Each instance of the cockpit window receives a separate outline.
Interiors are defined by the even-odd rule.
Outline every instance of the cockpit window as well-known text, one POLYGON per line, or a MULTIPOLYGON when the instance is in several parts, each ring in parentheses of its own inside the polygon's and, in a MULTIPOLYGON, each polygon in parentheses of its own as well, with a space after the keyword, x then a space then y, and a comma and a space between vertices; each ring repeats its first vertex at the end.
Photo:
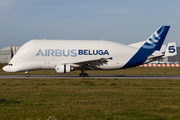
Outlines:
POLYGON ((8 64, 8 66, 13 66, 13 64, 8 64))

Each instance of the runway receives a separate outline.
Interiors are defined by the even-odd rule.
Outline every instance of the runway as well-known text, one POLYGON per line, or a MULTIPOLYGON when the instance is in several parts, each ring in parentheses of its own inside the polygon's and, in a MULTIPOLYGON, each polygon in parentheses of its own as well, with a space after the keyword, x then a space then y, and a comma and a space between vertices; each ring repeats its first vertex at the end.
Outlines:
POLYGON ((27 77, 24 75, 0 75, 0 79, 15 79, 13 78, 18 79, 180 79, 180 76, 176 75, 92 75, 88 77, 80 77, 76 75, 31 75, 28 77, 27 77))

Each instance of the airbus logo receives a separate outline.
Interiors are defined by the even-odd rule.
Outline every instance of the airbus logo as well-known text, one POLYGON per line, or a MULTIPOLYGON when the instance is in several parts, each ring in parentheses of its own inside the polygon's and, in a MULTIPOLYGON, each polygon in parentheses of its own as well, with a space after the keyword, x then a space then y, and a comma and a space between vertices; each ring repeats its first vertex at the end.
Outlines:
POLYGON ((154 33, 153 34, 142 47, 146 49, 152 49, 156 46, 158 42, 161 38, 165 29, 165 27, 161 27, 159 30, 154 33))
POLYGON ((98 50, 82 49, 77 50, 75 49, 44 49, 46 50, 39 49, 36 55, 37 56, 51 56, 62 57, 60 56, 69 57, 67 56, 76 57, 78 55, 109 55, 109 54, 108 50, 98 50))

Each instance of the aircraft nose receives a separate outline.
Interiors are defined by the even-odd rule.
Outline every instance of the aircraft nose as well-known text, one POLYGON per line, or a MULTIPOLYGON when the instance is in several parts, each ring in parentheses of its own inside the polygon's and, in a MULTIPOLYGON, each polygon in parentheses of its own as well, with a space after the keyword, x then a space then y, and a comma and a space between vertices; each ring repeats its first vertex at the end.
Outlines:
POLYGON ((2 69, 7 72, 7 66, 4 66, 2 69))
POLYGON ((10 66, 4 66, 2 69, 6 72, 13 72, 13 68, 10 66))
POLYGON ((17 67, 8 65, 7 65, 2 68, 5 72, 17 72, 17 67))

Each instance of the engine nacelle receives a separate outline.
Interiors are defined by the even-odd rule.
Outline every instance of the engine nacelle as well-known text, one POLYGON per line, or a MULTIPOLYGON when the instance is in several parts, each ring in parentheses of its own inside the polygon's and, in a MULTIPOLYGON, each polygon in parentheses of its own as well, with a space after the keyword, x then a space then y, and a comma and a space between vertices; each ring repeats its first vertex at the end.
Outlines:
POLYGON ((63 64, 65 65, 55 65, 55 69, 56 73, 68 73, 72 71, 73 71, 73 67, 72 67, 69 65, 63 64))

